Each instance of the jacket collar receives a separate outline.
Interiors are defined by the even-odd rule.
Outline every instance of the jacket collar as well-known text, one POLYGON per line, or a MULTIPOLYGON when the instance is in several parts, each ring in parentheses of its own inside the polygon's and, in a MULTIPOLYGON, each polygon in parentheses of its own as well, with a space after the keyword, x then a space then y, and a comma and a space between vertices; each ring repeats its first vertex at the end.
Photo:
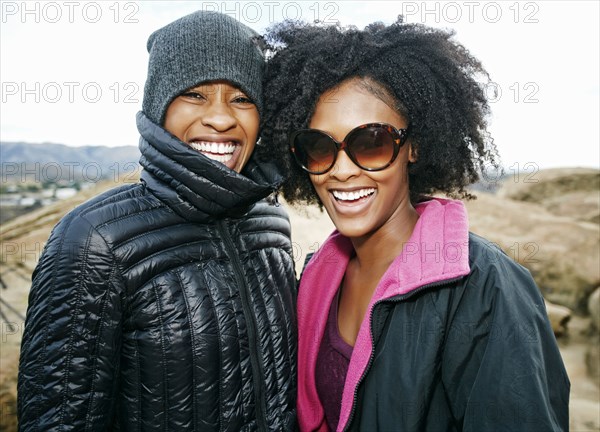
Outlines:
POLYGON ((253 204, 277 190, 283 179, 274 164, 258 162, 253 154, 242 173, 238 173, 219 163, 208 158, 187 146, 167 131, 154 123, 139 111, 136 119, 140 137, 139 148, 141 152, 140 164, 144 169, 141 175, 141 180, 152 193, 182 217, 193 222, 204 222, 221 217, 243 213, 253 204))
MULTIPOLYGON (((406 294, 424 285, 464 276, 469 273, 468 242, 468 218, 462 202, 450 200, 434 199, 416 205, 419 217, 409 241, 404 245, 403 251, 392 263, 378 284, 365 316, 371 316, 372 308, 376 302, 396 296, 406 294)), ((303 273, 298 296, 299 345, 298 350, 298 415, 302 430, 319 430, 323 425, 323 410, 316 392, 314 371, 317 357, 331 302, 340 285, 353 250, 350 240, 335 231, 312 258, 303 273)), ((370 336, 370 322, 364 321, 359 331, 347 375, 343 394, 339 425, 343 426, 348 420, 353 401, 355 388, 366 367, 372 351, 372 342, 370 336)))

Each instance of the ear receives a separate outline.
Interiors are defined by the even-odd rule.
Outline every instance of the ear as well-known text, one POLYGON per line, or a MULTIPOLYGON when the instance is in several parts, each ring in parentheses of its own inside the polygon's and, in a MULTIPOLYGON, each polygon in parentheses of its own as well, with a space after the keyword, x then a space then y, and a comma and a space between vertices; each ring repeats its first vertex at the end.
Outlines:
POLYGON ((412 143, 408 143, 409 147, 409 153, 408 158, 410 163, 415 163, 418 159, 417 151, 412 145, 412 143))

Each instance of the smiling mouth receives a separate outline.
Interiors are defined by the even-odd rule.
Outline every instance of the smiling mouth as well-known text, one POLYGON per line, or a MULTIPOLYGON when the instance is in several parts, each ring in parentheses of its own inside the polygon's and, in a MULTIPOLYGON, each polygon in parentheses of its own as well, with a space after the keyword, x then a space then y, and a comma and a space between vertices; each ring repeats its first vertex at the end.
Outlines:
POLYGON ((232 141, 224 142, 194 141, 188 143, 192 148, 200 152, 211 159, 224 164, 228 162, 233 158, 233 154, 239 144, 232 141))
POLYGON ((375 193, 375 188, 366 188, 358 190, 350 191, 331 190, 331 192, 336 201, 340 202, 349 203, 354 203, 359 202, 366 199, 375 193))

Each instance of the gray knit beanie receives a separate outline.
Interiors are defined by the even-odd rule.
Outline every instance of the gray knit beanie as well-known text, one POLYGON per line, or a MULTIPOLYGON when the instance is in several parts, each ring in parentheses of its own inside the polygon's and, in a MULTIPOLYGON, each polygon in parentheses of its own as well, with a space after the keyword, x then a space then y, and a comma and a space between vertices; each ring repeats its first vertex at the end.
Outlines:
POLYGON ((163 125, 167 108, 173 99, 185 91, 203 82, 214 80, 227 80, 242 90, 256 105, 262 115, 262 80, 264 65, 264 57, 258 42, 259 35, 251 29, 228 15, 210 11, 198 11, 181 18, 152 33, 147 42, 149 57, 148 74, 145 86, 142 110, 150 120, 159 125, 163 125))

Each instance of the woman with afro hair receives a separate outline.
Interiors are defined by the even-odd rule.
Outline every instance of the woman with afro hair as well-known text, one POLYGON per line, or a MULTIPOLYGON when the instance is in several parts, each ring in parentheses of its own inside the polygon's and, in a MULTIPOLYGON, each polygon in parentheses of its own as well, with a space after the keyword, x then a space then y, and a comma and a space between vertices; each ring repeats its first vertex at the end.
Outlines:
POLYGON ((485 165, 498 167, 496 148, 486 131, 489 109, 481 82, 489 77, 479 61, 453 38, 453 33, 416 24, 404 24, 401 18, 393 25, 373 24, 364 29, 286 22, 271 28, 266 38, 273 52, 267 68, 263 144, 289 176, 282 193, 291 204, 315 204, 325 208, 336 228, 304 268, 298 292, 298 416, 301 431, 405 431, 568 430, 569 381, 547 316, 543 299, 529 272, 488 241, 468 231, 468 217, 460 198, 472 198, 466 188, 477 180, 485 165), (445 194, 453 199, 434 198, 432 194, 445 194))

